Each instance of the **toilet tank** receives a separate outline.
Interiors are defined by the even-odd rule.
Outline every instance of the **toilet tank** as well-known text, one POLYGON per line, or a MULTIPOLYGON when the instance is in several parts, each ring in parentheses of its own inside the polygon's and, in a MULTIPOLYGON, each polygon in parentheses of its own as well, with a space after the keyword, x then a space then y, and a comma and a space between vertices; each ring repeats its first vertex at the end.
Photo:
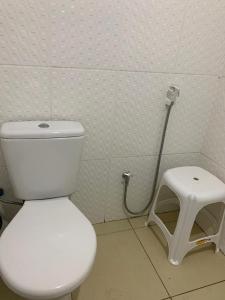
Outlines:
POLYGON ((0 130, 1 145, 3 154, 15 196, 20 199, 27 200, 42 199, 59 197, 69 195, 76 190, 78 173, 84 138, 84 128, 79 122, 67 121, 49 121, 45 122, 39 121, 27 121, 25 122, 12 122, 4 123, 0 130))

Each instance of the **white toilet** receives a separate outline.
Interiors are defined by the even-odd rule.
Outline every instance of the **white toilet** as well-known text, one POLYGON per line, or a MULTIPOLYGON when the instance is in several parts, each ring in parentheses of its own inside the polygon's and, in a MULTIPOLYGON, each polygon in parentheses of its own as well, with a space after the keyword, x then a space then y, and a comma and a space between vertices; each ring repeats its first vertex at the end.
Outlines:
POLYGON ((64 121, 50 121, 46 122, 28 121, 26 122, 9 122, 2 125, 0 132, 2 150, 15 195, 19 199, 24 200, 24 205, 7 227, 0 238, 0 270, 1 276, 7 286, 20 296, 29 299, 54 299, 67 300, 71 299, 71 292, 78 289, 87 276, 94 262, 96 251, 96 235, 90 222, 68 198, 76 189, 77 177, 84 138, 84 130, 80 122, 64 121))

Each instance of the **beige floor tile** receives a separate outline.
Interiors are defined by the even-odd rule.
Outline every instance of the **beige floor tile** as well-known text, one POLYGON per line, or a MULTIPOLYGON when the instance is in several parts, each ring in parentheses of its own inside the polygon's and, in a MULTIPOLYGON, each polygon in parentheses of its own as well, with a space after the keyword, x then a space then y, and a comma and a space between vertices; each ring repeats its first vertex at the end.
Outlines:
MULTIPOLYGON (((174 211, 170 212, 162 213, 158 214, 160 218, 161 218, 164 223, 176 221, 178 217, 178 213, 177 211, 174 211)), ((133 228, 138 228, 145 227, 145 221, 147 220, 147 216, 140 216, 142 217, 138 217, 130 218, 129 220, 133 228)))
POLYGON ((224 300, 225 298, 225 283, 223 282, 221 283, 220 283, 210 286, 194 291, 178 296, 172 298, 172 299, 177 300, 224 300))
POLYGON ((130 218, 129 220, 133 228, 138 228, 145 227, 145 221, 147 220, 147 216, 140 216, 142 217, 138 217, 130 218))
MULTIPOLYGON (((225 258, 222 253, 214 254, 213 248, 212 246, 202 247, 202 249, 196 249, 186 256, 180 266, 174 266, 169 263, 167 259, 167 248, 165 240, 163 237, 161 232, 157 226, 151 226, 153 227, 136 229, 136 231, 141 241, 152 261, 160 276, 171 295, 174 295, 182 293, 214 283, 225 279, 225 258)), ((199 232, 199 227, 195 229, 199 232)))
MULTIPOLYGON (((205 235, 205 234, 199 226, 198 224, 194 223, 194 226, 193 226, 191 235, 190 240, 195 240, 199 238, 203 238, 205 235)), ((176 226, 176 222, 169 222, 171 223, 166 223, 166 225, 168 229, 171 233, 172 234, 174 233, 176 226)), ((154 232, 155 232, 154 228, 157 228, 155 225, 155 227, 153 225, 153 228, 154 232)))
POLYGON ((164 288, 149 260, 142 248, 133 231, 125 231, 106 235, 98 236, 98 247, 96 261, 92 273, 82 286, 77 300, 135 300, 139 299, 144 300, 155 300, 168 297, 164 288))
POLYGON ((15 294, 9 289, 7 287, 0 278, 0 299, 3 300, 25 300, 25 299, 15 294))
POLYGON ((105 234, 122 231, 132 229, 131 225, 129 224, 128 220, 124 219, 124 220, 113 221, 104 223, 95 224, 94 227, 97 235, 105 234))
POLYGON ((171 222, 173 222, 177 220, 178 219, 179 211, 169 211, 171 212, 159 213, 157 214, 161 219, 164 223, 171 222))

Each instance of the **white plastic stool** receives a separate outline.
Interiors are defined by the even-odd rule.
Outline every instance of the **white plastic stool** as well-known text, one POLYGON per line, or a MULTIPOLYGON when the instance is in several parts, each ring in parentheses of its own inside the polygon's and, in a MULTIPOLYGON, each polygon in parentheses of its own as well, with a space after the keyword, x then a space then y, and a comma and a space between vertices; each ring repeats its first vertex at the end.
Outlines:
POLYGON ((220 237, 224 216, 224 211, 221 221, 218 232, 215 234, 198 239, 194 241, 190 241, 190 234, 197 215, 200 210, 208 204, 217 203, 225 203, 225 184, 212 174, 201 168, 192 166, 190 167, 181 167, 167 170, 163 175, 159 188, 155 197, 153 203, 146 225, 147 225, 152 221, 158 225, 162 231, 167 241, 169 250, 168 260, 174 265, 179 265, 187 253, 196 246, 211 242, 215 243, 216 247, 216 253, 220 248, 220 237), (180 211, 175 231, 173 235, 169 232, 167 228, 155 212, 157 202, 160 191, 163 186, 166 186, 175 193, 179 200, 180 204, 180 211))

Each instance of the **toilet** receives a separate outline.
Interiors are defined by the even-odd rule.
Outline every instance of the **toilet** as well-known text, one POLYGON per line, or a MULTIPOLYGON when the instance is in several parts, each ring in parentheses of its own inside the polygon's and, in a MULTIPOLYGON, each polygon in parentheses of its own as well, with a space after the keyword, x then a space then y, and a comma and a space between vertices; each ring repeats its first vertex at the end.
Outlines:
POLYGON ((96 235, 90 222, 70 200, 69 196, 76 190, 77 178, 84 139, 84 128, 79 122, 67 121, 50 121, 46 122, 34 121, 10 122, 3 124, 0 131, 1 147, 15 196, 24 202, 22 207, 0 236, 0 275, 8 287, 17 294, 27 299, 48 299, 71 300, 71 294, 74 290, 73 300, 81 285, 87 277, 92 267, 96 252, 96 235))

